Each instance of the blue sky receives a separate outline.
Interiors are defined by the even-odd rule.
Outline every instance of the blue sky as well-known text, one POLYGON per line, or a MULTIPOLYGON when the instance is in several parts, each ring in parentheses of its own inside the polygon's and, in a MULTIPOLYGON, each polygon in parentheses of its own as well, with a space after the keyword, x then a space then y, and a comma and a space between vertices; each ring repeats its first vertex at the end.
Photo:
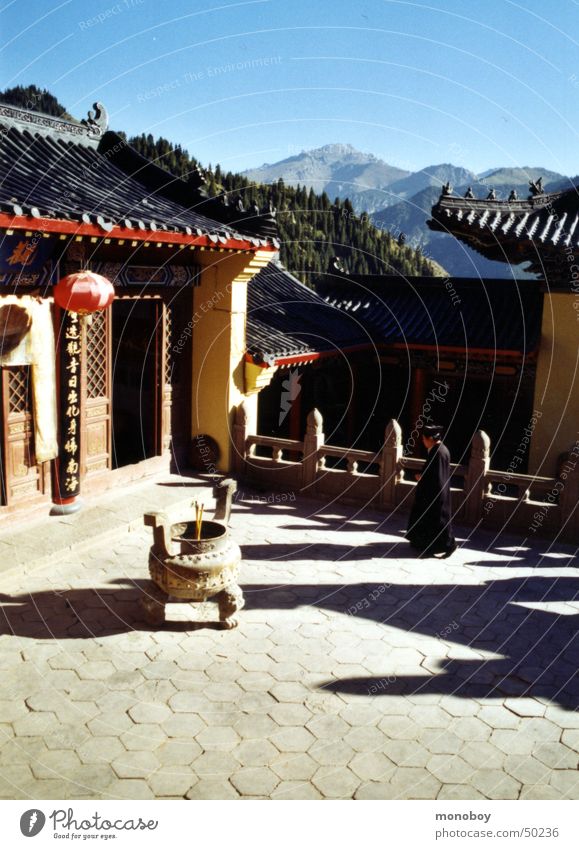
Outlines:
POLYGON ((479 171, 498 166, 543 166, 570 175, 579 173, 579 3, 574 0, 487 0, 477 3, 460 0, 267 0, 170 0, 0 0, 1 87, 32 82, 51 90, 74 115, 81 118, 96 98, 111 112, 111 127, 132 133, 151 132, 181 144, 202 161, 237 170, 281 159, 306 149, 333 142, 349 143, 408 170, 448 161, 479 171))

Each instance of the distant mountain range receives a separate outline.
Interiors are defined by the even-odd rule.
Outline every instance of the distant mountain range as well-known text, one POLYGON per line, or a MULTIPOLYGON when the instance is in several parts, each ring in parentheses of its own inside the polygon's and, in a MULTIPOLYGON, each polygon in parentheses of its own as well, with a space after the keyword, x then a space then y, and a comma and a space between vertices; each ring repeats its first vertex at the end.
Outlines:
POLYGON ((388 230, 397 237, 403 232, 412 247, 420 246, 424 254, 440 263, 449 273, 458 276, 476 276, 499 277, 512 275, 526 276, 523 269, 510 269, 505 264, 488 261, 448 235, 429 231, 426 222, 444 184, 450 182, 457 194, 464 194, 470 185, 477 197, 485 198, 490 189, 494 189, 498 198, 506 198, 514 188, 522 198, 527 196, 529 181, 542 177, 544 187, 550 191, 570 186, 572 181, 563 175, 540 167, 504 168, 490 169, 480 174, 449 163, 429 166, 416 172, 409 172, 391 165, 372 154, 364 153, 347 144, 329 144, 317 149, 306 151, 273 164, 267 164, 243 172, 243 176, 257 183, 271 183, 282 178, 287 185, 312 187, 318 194, 325 191, 331 200, 349 198, 357 214, 368 213, 379 228, 388 230))

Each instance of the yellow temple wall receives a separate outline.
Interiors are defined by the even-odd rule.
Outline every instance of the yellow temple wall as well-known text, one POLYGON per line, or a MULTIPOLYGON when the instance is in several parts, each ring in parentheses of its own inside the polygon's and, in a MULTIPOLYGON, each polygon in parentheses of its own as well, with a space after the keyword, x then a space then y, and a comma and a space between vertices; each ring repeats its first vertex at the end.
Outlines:
POLYGON ((560 454, 569 450, 579 440, 579 373, 577 366, 579 343, 579 313, 576 302, 578 296, 571 293, 553 293, 545 295, 540 345, 537 369, 534 400, 534 411, 541 413, 532 436, 529 458, 529 473, 551 476, 557 473, 557 460, 560 454))
POLYGON ((232 450, 231 431, 235 408, 245 399, 250 419, 257 421, 257 395, 246 395, 244 381, 244 357, 246 346, 247 284, 256 273, 269 262, 273 255, 272 251, 261 250, 254 253, 237 254, 205 252, 201 254, 202 270, 200 284, 194 291, 192 326, 193 343, 192 348, 193 365, 192 374, 192 437, 201 434, 209 435, 218 443, 220 455, 216 468, 223 473, 232 468, 232 450))

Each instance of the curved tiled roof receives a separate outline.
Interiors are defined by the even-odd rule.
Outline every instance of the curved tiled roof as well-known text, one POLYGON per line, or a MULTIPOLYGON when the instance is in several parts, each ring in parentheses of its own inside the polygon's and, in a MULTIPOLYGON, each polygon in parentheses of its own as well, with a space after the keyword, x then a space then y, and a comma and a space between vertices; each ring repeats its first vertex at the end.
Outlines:
POLYGON ((516 264, 529 262, 531 271, 542 275, 555 284, 570 280, 564 254, 579 248, 579 189, 572 188, 567 191, 536 195, 526 200, 487 200, 455 197, 451 194, 443 194, 432 210, 432 219, 427 222, 430 229, 450 233, 489 259, 516 264))
POLYGON ((537 282, 531 281, 465 279, 364 277, 338 279, 328 275, 319 286, 328 304, 357 317, 364 325, 371 328, 378 344, 390 345, 427 346, 494 352, 509 351, 526 355, 534 351, 539 344, 542 309, 542 295, 537 282))
POLYGON ((177 178, 133 150, 120 135, 97 128, 60 120, 0 105, 0 211, 12 214, 98 225, 105 233, 114 226, 136 231, 164 231, 208 237, 217 244, 232 240, 247 240, 256 245, 267 245, 270 240, 262 236, 264 229, 258 215, 245 219, 214 199, 209 199, 202 188, 202 179, 194 173, 187 182, 177 178))
POLYGON ((291 357, 301 357, 308 360, 308 354, 329 354, 371 345, 372 341, 370 331, 353 318, 328 303, 315 292, 308 288, 279 264, 272 262, 260 271, 248 284, 247 353, 256 362, 271 363, 291 357))

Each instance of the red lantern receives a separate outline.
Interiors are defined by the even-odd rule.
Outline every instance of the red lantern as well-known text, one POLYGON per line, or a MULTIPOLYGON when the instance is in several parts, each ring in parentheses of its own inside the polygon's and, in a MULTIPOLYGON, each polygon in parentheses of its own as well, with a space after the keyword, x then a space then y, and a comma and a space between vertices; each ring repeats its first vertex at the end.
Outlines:
POLYGON ((53 291, 54 300, 62 309, 84 315, 105 309, 112 303, 115 295, 114 288, 111 282, 103 276, 87 270, 70 274, 59 280, 53 291))

